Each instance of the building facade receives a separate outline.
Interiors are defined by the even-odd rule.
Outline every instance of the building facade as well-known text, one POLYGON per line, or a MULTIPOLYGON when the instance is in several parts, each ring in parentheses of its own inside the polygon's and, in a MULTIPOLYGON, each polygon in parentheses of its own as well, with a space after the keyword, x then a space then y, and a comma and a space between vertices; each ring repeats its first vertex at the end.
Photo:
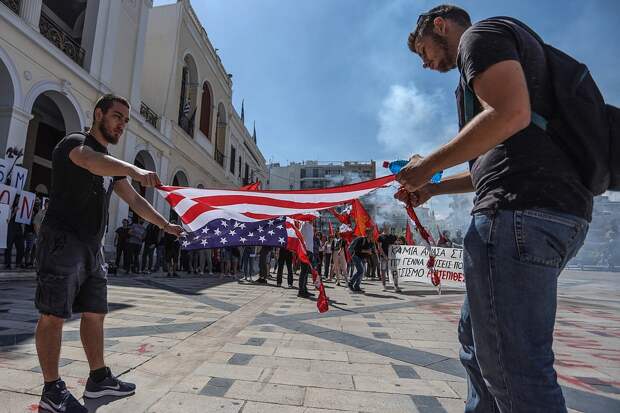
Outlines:
MULTIPOLYGON (((114 156, 158 173, 164 183, 179 185, 235 188, 254 178, 267 180, 265 160, 256 144, 256 136, 250 134, 232 104, 232 76, 227 73, 188 1, 181 0, 172 5, 153 8, 151 0, 0 0, 0 151, 3 156, 9 147, 23 149, 24 157, 17 162, 29 171, 25 189, 43 196, 48 195, 51 182, 51 153, 57 142, 70 131, 81 131, 90 126, 95 102, 103 93, 113 93, 127 97, 131 104, 131 120, 119 144, 108 148, 114 156)), ((114 196, 110 206, 110 226, 113 230, 132 212, 114 196)), ((164 215, 170 214, 169 205, 151 189, 140 188, 136 182, 136 188, 164 215)), ((113 240, 109 233, 105 246, 110 250, 113 240)))
POLYGON ((293 190, 322 188, 340 185, 372 179, 376 178, 376 162, 372 160, 368 162, 346 161, 321 162, 317 161, 292 162, 286 166, 282 166, 278 163, 269 164, 268 169, 268 189, 289 189, 293 190))

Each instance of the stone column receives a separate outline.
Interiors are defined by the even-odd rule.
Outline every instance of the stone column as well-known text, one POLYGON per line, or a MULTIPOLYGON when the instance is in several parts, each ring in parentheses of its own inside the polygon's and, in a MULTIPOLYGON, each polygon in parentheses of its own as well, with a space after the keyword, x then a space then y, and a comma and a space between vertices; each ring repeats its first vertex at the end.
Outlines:
POLYGON ((20 10, 19 14, 34 30, 39 31, 39 24, 41 13, 42 4, 42 0, 21 0, 20 5, 20 10))
POLYGON ((33 116, 30 114, 17 107, 0 107, 0 158, 4 158, 7 147, 16 147, 20 149, 25 149, 27 138, 28 125, 33 116))

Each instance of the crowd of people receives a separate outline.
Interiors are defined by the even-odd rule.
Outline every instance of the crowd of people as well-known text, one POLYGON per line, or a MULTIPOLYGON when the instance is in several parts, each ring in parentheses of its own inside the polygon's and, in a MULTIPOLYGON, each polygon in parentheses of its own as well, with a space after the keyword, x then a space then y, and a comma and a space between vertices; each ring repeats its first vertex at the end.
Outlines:
MULTIPOLYGON (((119 274, 140 275, 163 272, 169 277, 179 277, 181 273, 193 275, 233 279, 239 282, 253 282, 266 285, 271 279, 279 287, 294 288, 295 277, 298 277, 299 296, 307 298, 313 295, 307 288, 307 279, 312 270, 298 259, 297 254, 283 247, 261 246, 236 246, 188 251, 181 248, 180 241, 170 234, 166 234, 153 224, 144 225, 139 217, 135 216, 132 220, 125 219, 115 232, 116 257, 111 272, 119 274), (282 278, 286 269, 286 283, 282 278)), ((364 236, 344 238, 337 232, 328 235, 314 229, 313 224, 305 223, 301 230, 308 255, 313 267, 325 282, 349 288, 352 292, 362 292, 360 285, 363 277, 382 281, 385 290, 388 277, 388 258, 390 245, 403 245, 407 243, 404 236, 397 236, 386 225, 380 235, 374 239, 372 228, 364 236)), ((455 239, 450 239, 449 231, 445 231, 441 238, 446 246, 458 246, 458 241, 462 241, 459 230, 455 239)), ((395 284, 395 291, 400 292, 397 277, 393 277, 395 284)))
POLYGON ((35 267, 36 263, 36 249, 37 239, 46 211, 46 205, 43 206, 40 198, 35 199, 32 215, 33 217, 30 224, 23 224, 16 221, 18 213, 19 199, 20 195, 16 195, 12 205, 7 227, 7 236, 5 252, 5 270, 20 269, 31 269, 35 267))

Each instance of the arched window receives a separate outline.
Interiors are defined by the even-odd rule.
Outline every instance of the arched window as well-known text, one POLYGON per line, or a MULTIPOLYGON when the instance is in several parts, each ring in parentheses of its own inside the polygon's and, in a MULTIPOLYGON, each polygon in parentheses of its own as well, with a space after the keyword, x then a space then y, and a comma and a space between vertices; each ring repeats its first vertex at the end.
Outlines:
POLYGON ((201 102, 200 126, 200 130, 207 138, 207 139, 211 140, 211 133, 210 133, 212 109, 212 103, 211 94, 208 83, 206 81, 203 85, 203 90, 201 102))

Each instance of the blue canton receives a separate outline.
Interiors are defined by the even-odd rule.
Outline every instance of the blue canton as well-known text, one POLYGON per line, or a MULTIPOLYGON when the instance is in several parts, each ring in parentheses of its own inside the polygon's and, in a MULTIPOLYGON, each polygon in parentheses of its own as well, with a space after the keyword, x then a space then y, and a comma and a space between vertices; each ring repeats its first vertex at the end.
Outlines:
POLYGON ((264 246, 286 247, 287 243, 287 234, 284 216, 276 219, 252 222, 242 222, 231 219, 216 219, 197 231, 191 232, 180 238, 181 248, 185 250, 193 250, 215 248, 220 248, 234 246, 264 246))

